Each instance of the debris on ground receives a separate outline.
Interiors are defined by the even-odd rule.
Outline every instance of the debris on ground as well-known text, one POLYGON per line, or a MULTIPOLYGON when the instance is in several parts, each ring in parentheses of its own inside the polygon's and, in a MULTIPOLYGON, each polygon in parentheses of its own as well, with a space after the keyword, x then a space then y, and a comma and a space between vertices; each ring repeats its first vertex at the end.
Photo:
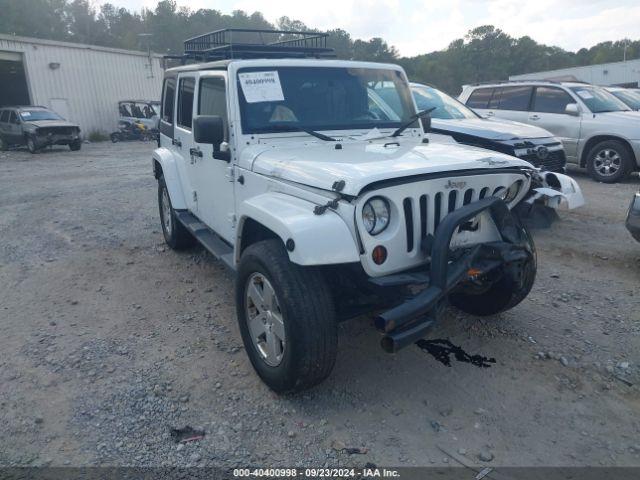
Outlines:
POLYGON ((203 439, 205 435, 205 431, 203 430, 195 429, 189 426, 186 426, 182 428, 171 428, 170 432, 171 436, 175 443, 186 443, 194 441, 198 441, 203 439))

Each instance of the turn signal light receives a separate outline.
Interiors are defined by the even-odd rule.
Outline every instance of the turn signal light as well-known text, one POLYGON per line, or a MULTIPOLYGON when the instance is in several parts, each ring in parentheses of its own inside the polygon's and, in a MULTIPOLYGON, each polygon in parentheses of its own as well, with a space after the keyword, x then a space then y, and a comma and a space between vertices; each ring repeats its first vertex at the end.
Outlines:
POLYGON ((385 247, 380 245, 374 248, 372 254, 372 258, 375 264, 380 265, 385 262, 385 261, 387 257, 387 251, 385 247))

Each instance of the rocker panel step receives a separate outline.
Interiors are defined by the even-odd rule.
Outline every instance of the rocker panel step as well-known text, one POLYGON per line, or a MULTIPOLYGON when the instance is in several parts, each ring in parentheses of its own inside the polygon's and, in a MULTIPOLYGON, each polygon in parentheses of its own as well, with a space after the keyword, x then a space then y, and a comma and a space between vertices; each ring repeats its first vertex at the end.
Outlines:
POLYGON ((234 262, 234 257, 233 248, 217 234, 203 223, 191 213, 184 211, 176 211, 176 217, 209 252, 233 271, 235 271, 234 262))

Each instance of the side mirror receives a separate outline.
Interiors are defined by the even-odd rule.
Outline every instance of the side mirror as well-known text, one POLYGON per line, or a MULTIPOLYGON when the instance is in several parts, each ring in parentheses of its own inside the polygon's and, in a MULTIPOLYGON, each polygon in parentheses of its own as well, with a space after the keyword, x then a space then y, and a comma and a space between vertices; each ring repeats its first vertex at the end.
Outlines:
POLYGON ((565 113, 568 115, 574 116, 578 116, 580 115, 580 111, 579 107, 577 103, 571 103, 566 105, 565 109, 565 113))
POLYGON ((423 131, 428 134, 431 130, 431 119, 430 115, 426 115, 421 118, 422 125, 423 131))
POLYGON ((221 116, 202 115, 194 117, 193 122, 193 131, 194 141, 197 143, 210 144, 214 146, 214 151, 216 151, 224 140, 224 124, 221 116))

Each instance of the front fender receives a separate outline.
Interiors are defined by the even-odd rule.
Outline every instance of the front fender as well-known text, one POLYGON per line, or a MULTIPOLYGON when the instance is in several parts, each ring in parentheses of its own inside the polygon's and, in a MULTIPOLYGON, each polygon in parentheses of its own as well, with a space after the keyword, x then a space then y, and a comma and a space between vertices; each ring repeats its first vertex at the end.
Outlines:
MULTIPOLYGON (((238 214, 239 219, 236 246, 242 245, 242 232, 245 221, 250 218, 272 231, 285 243, 291 238, 295 244, 294 250, 288 252, 291 261, 300 265, 323 265, 359 262, 360 260, 356 243, 349 229, 340 216, 330 210, 321 215, 314 214, 313 210, 316 204, 282 193, 268 192, 244 201, 239 207, 238 214)), ((240 249, 236 248, 236 261, 239 261, 240 249)))
POLYGON ((154 150, 152 157, 154 164, 153 166, 156 177, 160 174, 156 171, 155 161, 160 164, 171 202, 174 209, 186 209, 187 207, 179 175, 175 158, 172 152, 168 148, 161 147, 154 150))

